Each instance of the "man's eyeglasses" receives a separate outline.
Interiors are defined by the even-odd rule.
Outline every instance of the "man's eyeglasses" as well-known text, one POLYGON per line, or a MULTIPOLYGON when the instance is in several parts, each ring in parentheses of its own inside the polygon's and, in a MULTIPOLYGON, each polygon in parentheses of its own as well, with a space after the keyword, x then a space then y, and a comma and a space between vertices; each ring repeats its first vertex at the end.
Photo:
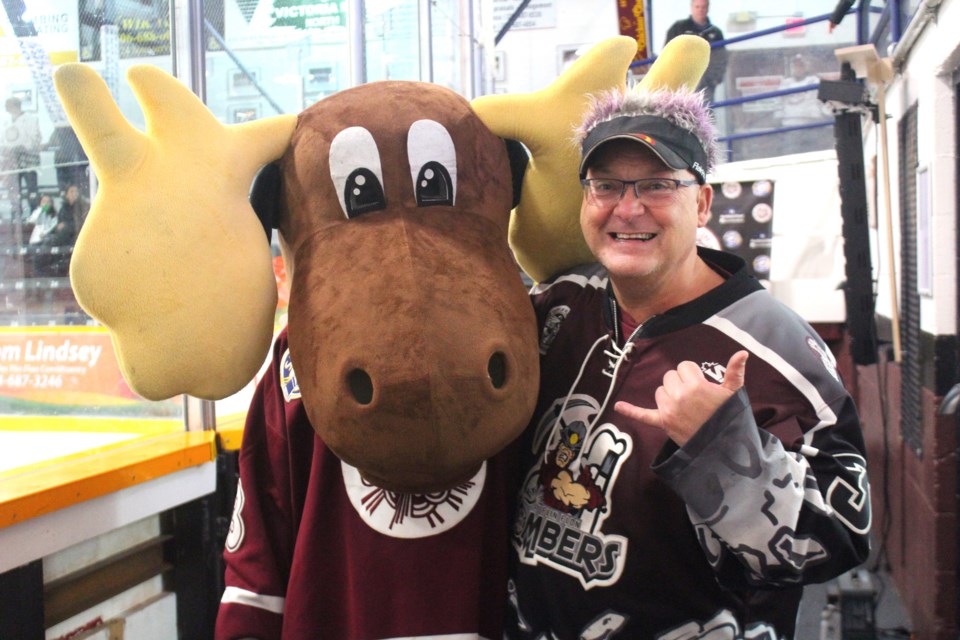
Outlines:
POLYGON ((622 199, 628 185, 632 185, 635 196, 641 204, 653 206, 658 205, 670 204, 675 200, 677 192, 680 187, 688 187, 697 184, 697 180, 684 180, 668 178, 650 178, 626 181, 608 178, 590 178, 581 180, 585 195, 592 204, 603 206, 614 205, 622 199))

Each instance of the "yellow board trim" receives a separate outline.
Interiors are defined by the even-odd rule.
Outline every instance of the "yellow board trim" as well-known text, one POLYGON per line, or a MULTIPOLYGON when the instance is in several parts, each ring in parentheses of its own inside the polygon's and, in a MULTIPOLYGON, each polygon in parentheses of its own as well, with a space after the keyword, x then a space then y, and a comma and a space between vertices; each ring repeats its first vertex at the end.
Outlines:
POLYGON ((183 432, 146 438, 138 438, 124 446, 115 447, 98 454, 54 465, 46 464, 32 471, 3 479, 0 483, 0 529, 76 504, 111 493, 185 469, 215 460, 216 454, 215 431, 183 432))
POLYGON ((229 427, 225 428, 220 426, 217 427, 217 432, 220 438, 221 448, 226 451, 236 451, 240 449, 242 443, 243 431, 243 425, 242 423, 237 427, 229 427))

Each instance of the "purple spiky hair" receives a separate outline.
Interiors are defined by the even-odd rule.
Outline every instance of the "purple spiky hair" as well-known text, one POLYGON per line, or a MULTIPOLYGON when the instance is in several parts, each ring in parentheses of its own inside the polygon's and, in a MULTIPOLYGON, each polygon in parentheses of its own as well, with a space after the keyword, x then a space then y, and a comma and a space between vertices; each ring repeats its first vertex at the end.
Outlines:
POLYGON ((630 117, 644 115, 658 116, 694 134, 702 145, 706 153, 708 165, 707 172, 711 171, 718 163, 720 152, 716 137, 716 132, 711 113, 705 104, 702 93, 685 90, 672 91, 666 90, 645 91, 641 90, 616 90, 591 97, 591 104, 581 124, 574 132, 574 140, 579 148, 591 130, 599 124, 620 117, 630 117))

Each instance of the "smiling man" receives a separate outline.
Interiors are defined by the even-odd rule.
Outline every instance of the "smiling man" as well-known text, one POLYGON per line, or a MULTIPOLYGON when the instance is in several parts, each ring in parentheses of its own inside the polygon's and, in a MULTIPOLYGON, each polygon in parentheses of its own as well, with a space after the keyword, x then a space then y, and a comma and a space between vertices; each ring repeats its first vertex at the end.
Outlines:
POLYGON ((541 385, 537 408, 525 442, 524 480, 513 530, 510 638, 792 638, 803 583, 826 581, 866 560, 869 548, 870 505, 863 440, 854 403, 841 383, 830 351, 805 321, 773 299, 749 273, 739 257, 695 246, 697 229, 706 223, 714 193, 705 178, 717 159, 714 129, 701 93, 635 92, 601 97, 579 129, 582 185, 581 230, 598 263, 575 268, 535 287, 532 294, 541 328, 541 385))

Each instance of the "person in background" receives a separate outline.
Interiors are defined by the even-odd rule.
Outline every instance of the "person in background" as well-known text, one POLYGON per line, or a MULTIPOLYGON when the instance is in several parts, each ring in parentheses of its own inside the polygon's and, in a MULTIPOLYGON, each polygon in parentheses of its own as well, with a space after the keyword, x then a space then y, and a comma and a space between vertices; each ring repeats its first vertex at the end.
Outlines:
POLYGON ((870 503, 863 436, 854 402, 842 383, 831 351, 805 321, 770 295, 737 256, 696 246, 697 229, 705 224, 714 194, 706 179, 718 156, 711 114, 699 92, 618 92, 600 97, 581 125, 582 233, 598 263, 578 266, 536 286, 531 292, 540 329, 541 383, 537 406, 523 441, 522 481, 513 529, 508 638, 793 638, 804 583, 827 581, 865 561, 869 553, 870 503))
POLYGON ((90 203, 80 192, 79 186, 75 184, 70 184, 65 191, 61 211, 61 217, 65 222, 68 217, 72 225, 72 236, 70 243, 71 245, 75 241, 90 209, 90 203))
POLYGON ((49 140, 43 147, 54 150, 54 161, 58 187, 62 193, 66 191, 69 185, 76 184, 81 195, 87 195, 90 191, 88 169, 89 161, 72 127, 68 125, 57 125, 51 135, 49 140))
POLYGON ((34 210, 25 222, 33 225, 29 241, 29 245, 36 245, 41 243, 47 234, 55 228, 58 223, 58 213, 51 197, 47 195, 42 195, 39 204, 34 210))
MULTIPOLYGON (((782 127, 794 127, 832 121, 832 114, 828 107, 818 99, 816 88, 810 90, 781 96, 780 118, 782 127)), ((785 132, 786 152, 791 153, 804 152, 828 148, 832 139, 832 130, 828 127, 821 131, 819 127, 785 132), (824 137, 823 133, 829 133, 829 139, 824 137)), ((780 89, 789 89, 819 84, 820 80, 818 75, 810 71, 807 61, 802 54, 797 54, 790 59, 790 75, 781 78, 780 89)))
MULTIPOLYGON (((72 252, 64 249, 74 245, 79 227, 77 221, 79 215, 81 225, 89 206, 80 194, 76 185, 69 185, 52 227, 49 218, 51 211, 55 211, 51 204, 51 209, 38 217, 47 227, 38 243, 34 244, 31 236, 31 245, 36 247, 33 257, 34 272, 37 276, 58 278, 67 276, 72 252)), ((50 199, 47 195, 43 199, 50 199)))
POLYGON ((73 245, 90 209, 90 203, 80 194, 78 186, 71 184, 67 188, 63 198, 55 227, 44 235, 44 244, 51 246, 64 247, 73 245))
MULTIPOLYGON (((691 34, 700 36, 712 44, 724 39, 724 34, 718 27, 712 24, 708 16, 709 8, 709 0, 691 0, 690 14, 688 18, 675 22, 668 30, 665 43, 682 34, 691 34)), ((711 104, 714 100, 715 89, 724 79, 728 62, 728 55, 726 49, 722 47, 712 47, 708 66, 696 89, 704 91, 706 101, 711 104)))
POLYGON ((41 137, 37 116, 22 111, 22 102, 18 97, 12 96, 6 100, 5 107, 10 119, 3 136, 4 171, 13 172, 7 175, 13 178, 7 180, 12 214, 16 217, 21 214, 21 200, 26 199, 31 209, 38 204, 37 172, 40 156, 41 137))

